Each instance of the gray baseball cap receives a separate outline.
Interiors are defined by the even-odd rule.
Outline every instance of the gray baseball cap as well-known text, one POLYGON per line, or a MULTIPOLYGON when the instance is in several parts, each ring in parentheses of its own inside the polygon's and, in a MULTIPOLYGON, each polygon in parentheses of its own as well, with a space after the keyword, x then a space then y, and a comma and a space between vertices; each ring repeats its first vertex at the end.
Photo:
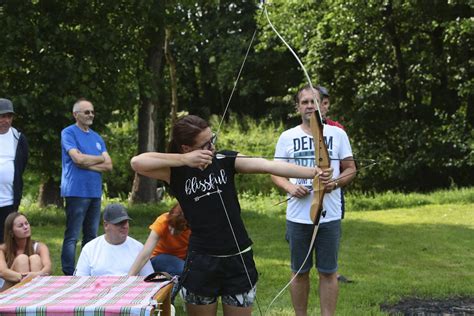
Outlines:
POLYGON ((323 97, 330 97, 328 90, 325 87, 321 86, 317 86, 317 88, 322 96, 323 97))
POLYGON ((0 99, 0 114, 13 113, 14 113, 13 104, 9 99, 1 98, 0 99))
POLYGON ((122 205, 117 203, 114 203, 107 205, 104 210, 103 219, 106 223, 107 222, 114 224, 117 224, 123 221, 127 220, 131 220, 132 219, 128 216, 127 209, 122 205))

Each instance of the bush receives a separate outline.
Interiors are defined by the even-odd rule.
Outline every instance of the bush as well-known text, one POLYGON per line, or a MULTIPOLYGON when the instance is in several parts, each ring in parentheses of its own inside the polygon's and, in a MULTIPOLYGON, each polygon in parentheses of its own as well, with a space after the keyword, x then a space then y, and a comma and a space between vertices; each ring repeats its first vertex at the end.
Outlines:
POLYGON ((107 146, 107 150, 112 159, 113 165, 113 170, 110 172, 103 173, 104 193, 105 195, 112 198, 119 197, 122 199, 126 199, 131 189, 134 177, 134 173, 130 166, 130 159, 137 153, 138 135, 136 121, 134 118, 128 121, 117 122, 108 124, 107 132, 103 136, 107 146))
MULTIPOLYGON (((237 151, 245 155, 250 156, 266 157, 271 160, 274 155, 275 146, 280 135, 284 129, 281 123, 277 125, 273 122, 264 120, 259 122, 252 118, 247 116, 241 117, 231 116, 229 120, 223 124, 218 136, 217 145, 218 150, 226 149, 237 151)), ((236 178, 236 185, 238 192, 260 193, 269 194, 275 187, 269 175, 238 174, 236 178)), ((209 121, 217 133, 220 118, 212 117, 209 121)))

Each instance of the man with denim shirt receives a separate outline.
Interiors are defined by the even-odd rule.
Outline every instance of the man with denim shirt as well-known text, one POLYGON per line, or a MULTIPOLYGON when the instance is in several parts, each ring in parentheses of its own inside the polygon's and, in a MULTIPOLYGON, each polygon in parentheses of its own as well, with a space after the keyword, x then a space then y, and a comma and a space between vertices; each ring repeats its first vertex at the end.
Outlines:
MULTIPOLYGON (((325 195, 323 202, 323 210, 315 243, 311 251, 316 259, 316 266, 319 278, 319 293, 321 316, 335 315, 338 293, 337 273, 338 265, 337 261, 341 229, 342 204, 341 199, 341 188, 349 184, 355 176, 356 167, 352 158, 352 149, 347 135, 341 128, 325 124, 323 133, 330 157, 333 170, 333 178, 338 180, 330 182, 324 186, 325 195)), ((291 284, 290 291, 294 309, 297 316, 303 316, 307 315, 308 300, 310 291, 310 270, 313 264, 313 256, 309 256, 305 262, 314 229, 314 225, 310 217, 310 211, 313 194, 312 187, 312 181, 305 179, 289 179, 272 175, 273 182, 280 188, 286 191, 289 196, 286 215, 287 225, 286 237, 289 243, 291 260, 291 272, 295 278, 291 284)), ((284 161, 292 162, 300 165, 311 166, 315 164, 314 157, 315 150, 310 125, 310 119, 317 107, 315 101, 320 99, 320 91, 309 86, 305 86, 296 93, 295 100, 295 106, 302 119, 301 124, 282 133, 276 146, 275 157, 287 157, 284 161)), ((321 104, 321 115, 326 110, 321 104)))
POLYGON ((62 269, 65 276, 74 274, 76 245, 81 229, 83 234, 82 247, 97 236, 100 219, 100 214, 102 190, 102 172, 112 170, 112 160, 107 152, 105 144, 101 136, 91 129, 95 113, 92 103, 85 99, 80 99, 73 105, 73 113, 76 123, 65 128, 61 133, 62 160, 61 195, 66 200, 66 227, 61 255, 62 269))

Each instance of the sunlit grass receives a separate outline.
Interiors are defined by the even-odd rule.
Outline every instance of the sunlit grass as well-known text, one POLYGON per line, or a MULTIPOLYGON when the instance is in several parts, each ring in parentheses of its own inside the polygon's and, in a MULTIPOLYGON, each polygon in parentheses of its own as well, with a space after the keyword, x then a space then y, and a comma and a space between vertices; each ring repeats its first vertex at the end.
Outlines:
POLYGON ((461 189, 444 190, 440 190, 429 194, 413 193, 387 192, 374 194, 346 193, 347 201, 347 209, 352 211, 365 210, 383 210, 395 208, 410 207, 416 207, 425 205, 440 204, 470 204, 474 203, 474 188, 459 188, 461 189))
MULTIPOLYGON (((340 272, 356 282, 349 284, 341 284, 337 311, 337 315, 382 315, 379 304, 396 302, 403 297, 414 296, 425 298, 447 298, 455 296, 474 296, 474 203, 468 203, 473 190, 468 190, 469 194, 457 191, 453 193, 462 197, 447 199, 458 203, 442 204, 432 202, 441 197, 424 197, 430 204, 419 206, 399 207, 383 210, 348 211, 343 222, 343 235, 339 258, 340 272)), ((254 309, 254 315, 260 315, 259 308, 263 314, 270 302, 290 279, 288 246, 285 240, 285 205, 273 206, 283 197, 275 193, 269 196, 259 195, 241 195, 242 214, 252 240, 259 277, 257 294, 258 302, 254 309)), ((64 229, 64 215, 62 210, 51 208, 41 210, 31 207, 26 211, 32 222, 34 238, 47 243, 51 250, 55 274, 61 274, 60 263, 60 251, 64 229)), ((173 201, 169 199, 163 204, 130 206, 130 213, 134 220, 131 224, 131 235, 144 243, 149 231, 148 227, 157 216, 169 208, 173 201)), ((289 293, 287 289, 268 311, 267 315, 293 315, 289 293)), ((311 275, 312 285, 309 306, 310 315, 319 315, 319 300, 317 296, 317 277, 314 268, 311 275)), ((184 315, 180 298, 176 300, 177 315, 184 315)), ((377 205, 379 197, 375 197, 373 203, 377 205)), ((348 199, 357 199, 355 195, 348 199)))

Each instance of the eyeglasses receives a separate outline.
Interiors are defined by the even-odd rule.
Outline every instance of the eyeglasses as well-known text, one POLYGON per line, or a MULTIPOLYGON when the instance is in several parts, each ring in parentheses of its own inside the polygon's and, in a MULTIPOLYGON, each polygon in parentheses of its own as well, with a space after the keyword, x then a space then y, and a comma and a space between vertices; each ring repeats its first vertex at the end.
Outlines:
POLYGON ((215 145, 217 139, 217 135, 214 133, 212 133, 212 136, 210 140, 205 143, 201 146, 198 146, 196 147, 202 150, 211 150, 213 145, 215 145))
POLYGON ((94 110, 88 110, 84 111, 76 111, 76 113, 83 113, 85 115, 95 115, 95 114, 94 110))

